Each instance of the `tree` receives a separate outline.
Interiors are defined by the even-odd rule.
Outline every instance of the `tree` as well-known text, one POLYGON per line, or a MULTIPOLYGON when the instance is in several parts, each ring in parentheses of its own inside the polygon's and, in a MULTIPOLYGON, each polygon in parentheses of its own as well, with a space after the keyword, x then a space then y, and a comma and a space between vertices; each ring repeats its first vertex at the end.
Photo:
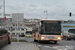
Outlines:
POLYGON ((5 29, 0 29, 0 36, 8 33, 9 32, 5 29))

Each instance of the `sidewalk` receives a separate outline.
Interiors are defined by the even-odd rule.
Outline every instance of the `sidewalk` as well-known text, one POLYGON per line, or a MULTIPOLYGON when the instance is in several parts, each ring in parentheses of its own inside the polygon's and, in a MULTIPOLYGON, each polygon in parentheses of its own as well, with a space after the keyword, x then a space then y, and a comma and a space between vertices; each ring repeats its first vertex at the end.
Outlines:
POLYGON ((2 50, 39 50, 39 49, 36 45, 36 44, 25 42, 19 42, 19 44, 16 43, 18 42, 13 42, 9 45, 8 45, 1 49, 2 50))

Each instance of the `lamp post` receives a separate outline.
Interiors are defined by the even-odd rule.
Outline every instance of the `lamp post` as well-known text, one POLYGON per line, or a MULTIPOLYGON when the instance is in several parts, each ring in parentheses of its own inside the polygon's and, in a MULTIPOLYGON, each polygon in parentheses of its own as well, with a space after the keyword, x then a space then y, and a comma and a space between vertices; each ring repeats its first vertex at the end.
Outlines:
MULTIPOLYGON (((16 44, 19 44, 19 34, 17 34, 17 41, 18 43, 16 44)), ((18 30, 18 12, 17 14, 17 32, 18 30)))
POLYGON ((17 14, 17 30, 18 28, 18 12, 17 14))
POLYGON ((48 16, 48 11, 44 11, 45 14, 46 12, 46 20, 48 16))
POLYGON ((3 17, 6 18, 5 15, 5 0, 3 0, 3 8, 4 6, 3 11, 3 17))

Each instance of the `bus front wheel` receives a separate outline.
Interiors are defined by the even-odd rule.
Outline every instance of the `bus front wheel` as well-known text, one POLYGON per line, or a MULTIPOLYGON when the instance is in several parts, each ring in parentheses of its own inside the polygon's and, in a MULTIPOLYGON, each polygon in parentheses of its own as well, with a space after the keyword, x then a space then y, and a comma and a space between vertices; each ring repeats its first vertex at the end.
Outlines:
POLYGON ((37 42, 37 40, 34 40, 34 42, 37 42))

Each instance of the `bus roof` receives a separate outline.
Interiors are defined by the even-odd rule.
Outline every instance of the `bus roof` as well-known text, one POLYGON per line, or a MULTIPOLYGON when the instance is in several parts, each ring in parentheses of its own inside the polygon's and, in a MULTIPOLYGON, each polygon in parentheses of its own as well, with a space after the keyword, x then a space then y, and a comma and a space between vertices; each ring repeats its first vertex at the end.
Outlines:
POLYGON ((57 21, 61 21, 63 20, 51 19, 41 19, 41 21, 46 20, 57 21))

